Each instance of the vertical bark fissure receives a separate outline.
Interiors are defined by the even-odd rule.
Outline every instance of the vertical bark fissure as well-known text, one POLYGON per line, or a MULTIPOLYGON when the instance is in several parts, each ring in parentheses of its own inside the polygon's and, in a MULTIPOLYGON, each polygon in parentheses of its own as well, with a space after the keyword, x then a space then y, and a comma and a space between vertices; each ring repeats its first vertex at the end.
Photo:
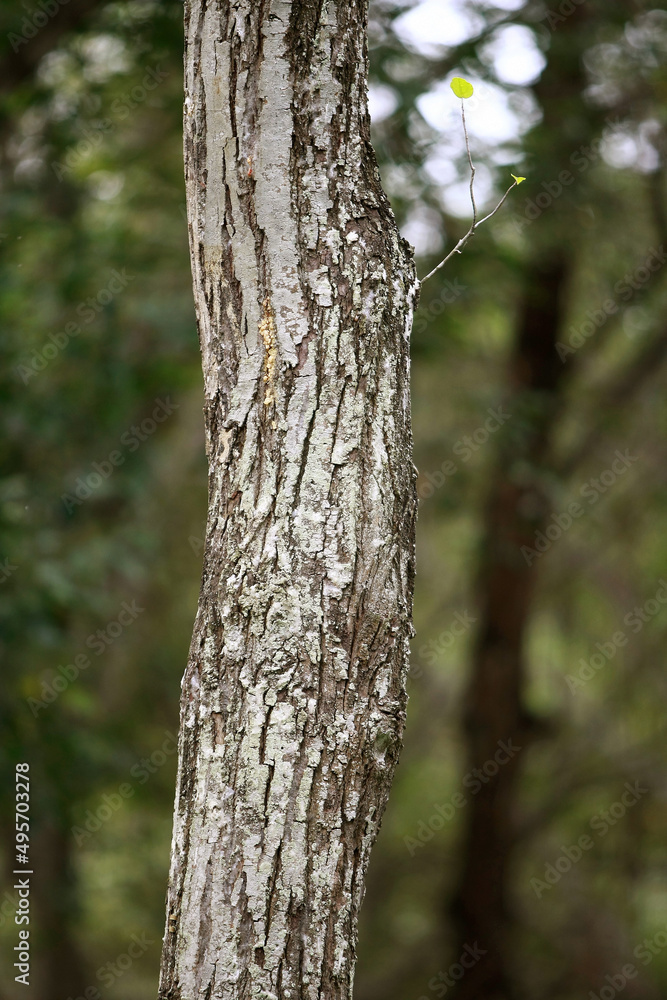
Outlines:
POLYGON ((185 159, 194 288, 203 362, 209 475, 209 516, 200 603, 182 689, 180 754, 160 998, 337 998, 351 995, 358 913, 369 852, 385 805, 402 736, 414 566, 415 477, 411 459, 409 337, 417 284, 409 250, 400 237, 381 186, 368 136, 366 3, 191 0, 186 9, 185 159))

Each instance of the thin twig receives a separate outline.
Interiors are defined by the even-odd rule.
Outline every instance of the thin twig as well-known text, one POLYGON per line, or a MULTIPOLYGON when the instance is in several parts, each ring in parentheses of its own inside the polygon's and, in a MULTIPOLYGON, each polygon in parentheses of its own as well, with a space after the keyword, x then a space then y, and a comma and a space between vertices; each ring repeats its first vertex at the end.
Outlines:
POLYGON ((454 254, 459 253, 481 224, 491 218, 501 207, 514 187, 518 184, 514 180, 512 184, 507 190, 498 204, 489 214, 479 221, 473 221, 467 233, 460 239, 456 245, 442 261, 430 272, 419 282, 422 284, 440 270, 451 258, 454 254))
POLYGON ((491 218, 502 206, 513 188, 517 186, 520 181, 514 180, 500 201, 492 211, 481 220, 477 221, 477 211, 474 193, 474 182, 476 170, 472 158, 465 116, 464 99, 461 97, 461 114, 467 154, 471 172, 470 183, 470 193, 473 215, 472 223, 467 233, 460 239, 456 245, 438 265, 421 280, 421 285, 440 270, 451 258, 454 254, 459 253, 476 231, 479 225, 491 218))
POLYGON ((517 182, 513 180, 513 182, 505 193, 500 201, 494 209, 486 216, 477 223, 477 227, 478 226, 485 222, 495 215, 502 206, 509 195, 513 188, 517 186, 517 182))
POLYGON ((470 194, 473 212, 473 218, 472 229, 474 230, 477 220, 477 213, 474 195, 474 188, 475 168, 472 160, 465 117, 464 104, 464 100, 461 98, 461 113, 467 153, 471 171, 470 188, 470 194))
POLYGON ((474 232, 472 225, 468 232, 460 239, 456 245, 444 259, 428 274, 423 278, 422 278, 420 283, 422 284, 440 270, 455 253, 460 253, 462 249, 474 232))

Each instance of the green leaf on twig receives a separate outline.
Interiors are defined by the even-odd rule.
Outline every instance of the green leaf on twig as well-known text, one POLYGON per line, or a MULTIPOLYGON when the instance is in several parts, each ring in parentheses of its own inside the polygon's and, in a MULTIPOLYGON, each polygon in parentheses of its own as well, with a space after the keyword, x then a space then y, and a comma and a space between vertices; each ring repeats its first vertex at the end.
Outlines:
POLYGON ((511 174, 512 177, 516 184, 518 185, 523 182, 526 178, 525 177, 517 176, 513 174, 511 174))
POLYGON ((471 97, 473 94, 473 86, 469 82, 462 78, 456 77, 451 82, 450 86, 454 94, 459 98, 463 99, 471 97))

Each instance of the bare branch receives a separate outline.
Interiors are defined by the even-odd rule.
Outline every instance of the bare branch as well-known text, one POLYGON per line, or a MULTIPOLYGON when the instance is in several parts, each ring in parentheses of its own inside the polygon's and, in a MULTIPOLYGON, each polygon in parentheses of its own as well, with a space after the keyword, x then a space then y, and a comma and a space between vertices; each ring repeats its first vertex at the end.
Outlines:
POLYGON ((472 160, 468 134, 465 117, 464 104, 464 100, 461 98, 461 113, 467 153, 471 171, 470 188, 470 194, 473 212, 473 218, 472 229, 474 230, 477 220, 477 213, 474 195, 474 189, 475 167, 472 160))
MULTIPOLYGON (((421 280, 421 285, 440 270, 454 254, 461 253, 462 249, 474 234, 481 223, 486 221, 496 214, 507 198, 511 190, 521 182, 523 178, 514 179, 512 184, 508 189, 500 201, 493 210, 481 220, 477 220, 477 210, 474 193, 474 183, 476 170, 472 158, 464 108, 464 98, 461 97, 461 114, 466 150, 471 171, 470 184, 470 195, 473 215, 472 222, 468 231, 458 242, 445 258, 430 272, 421 280)), ((462 81, 465 85, 470 87, 470 95, 473 88, 466 81, 462 81)), ((452 84, 452 90, 455 83, 460 82, 455 80, 452 84)))
MULTIPOLYGON (((422 284, 440 270, 451 258, 455 254, 460 252, 482 223, 491 218, 501 207, 510 193, 517 185, 517 181, 513 181, 512 185, 510 186, 492 212, 479 221, 474 219, 467 233, 460 239, 456 245, 442 261, 430 272, 419 282, 422 284)), ((471 180, 471 198, 472 196, 472 178, 471 180)), ((473 210, 475 205, 473 197, 473 210)))

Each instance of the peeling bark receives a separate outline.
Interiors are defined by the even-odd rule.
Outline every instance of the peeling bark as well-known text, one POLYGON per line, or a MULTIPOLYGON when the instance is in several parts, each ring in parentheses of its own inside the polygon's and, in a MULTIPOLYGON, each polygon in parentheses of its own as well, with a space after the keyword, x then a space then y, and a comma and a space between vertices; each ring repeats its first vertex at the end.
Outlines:
POLYGON ((209 481, 209 513, 201 595, 182 692, 179 767, 160 992, 162 1000, 347 997, 351 994, 358 912, 369 855, 383 813, 402 738, 414 568, 415 476, 411 458, 409 340, 417 284, 409 247, 401 240, 381 185, 369 137, 365 1, 193 0, 186 7, 185 164, 194 288, 203 364, 209 481))

